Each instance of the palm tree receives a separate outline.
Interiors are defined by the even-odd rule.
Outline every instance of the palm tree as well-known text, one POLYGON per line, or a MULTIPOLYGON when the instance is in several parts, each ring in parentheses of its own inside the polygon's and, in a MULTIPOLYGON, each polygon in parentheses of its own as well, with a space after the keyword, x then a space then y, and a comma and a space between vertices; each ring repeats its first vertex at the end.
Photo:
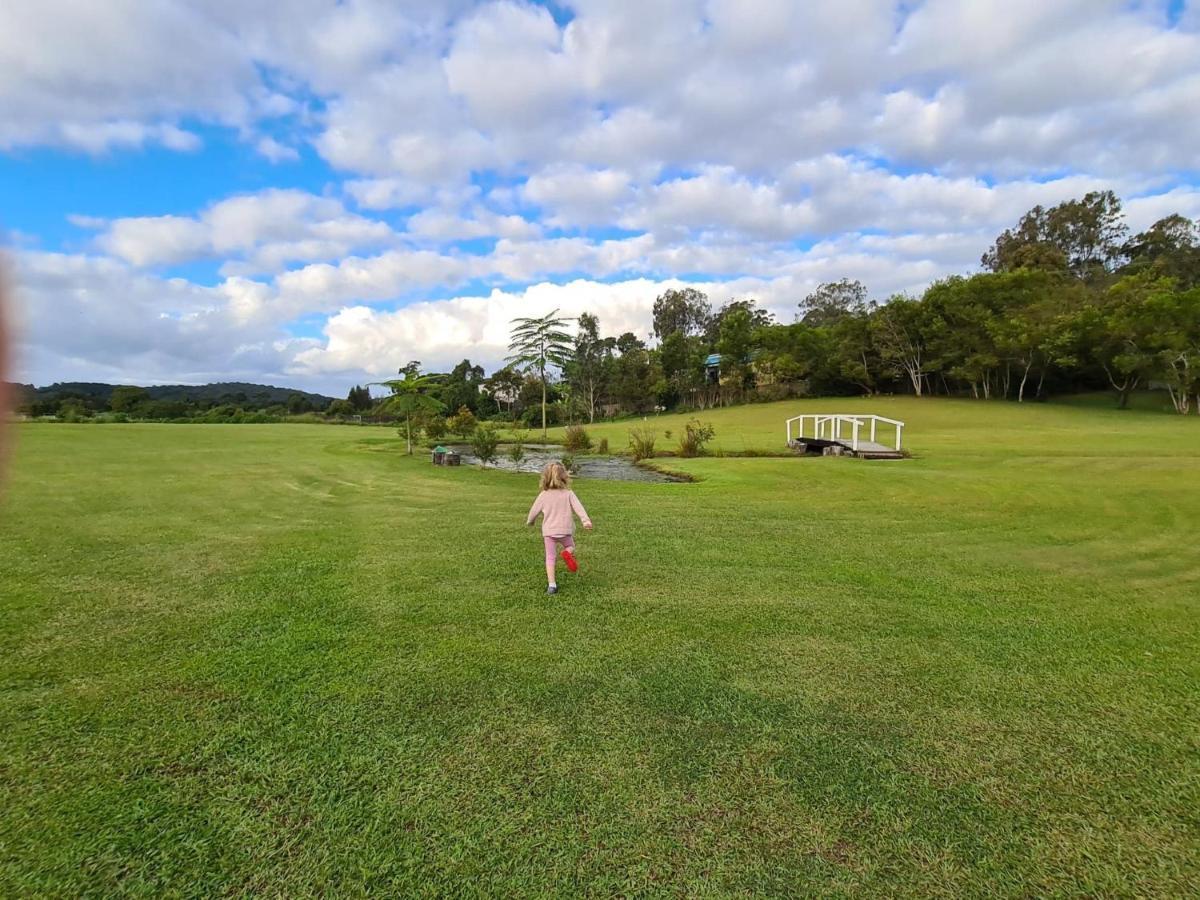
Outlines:
POLYGON ((559 310, 555 309, 543 317, 514 319, 509 349, 512 354, 505 361, 526 371, 536 372, 542 385, 542 399, 541 403, 543 438, 547 435, 546 411, 547 405, 547 370, 549 365, 563 366, 569 358, 571 347, 571 337, 561 330, 570 320, 555 317, 559 310))
POLYGON ((405 416, 407 444, 407 454, 412 456, 413 450, 411 422, 413 414, 427 412, 436 413, 444 409, 444 404, 427 392, 438 384, 438 380, 432 375, 419 375, 417 370, 410 366, 400 371, 405 375, 403 379, 373 383, 378 385, 387 387, 393 392, 387 403, 389 408, 405 416))

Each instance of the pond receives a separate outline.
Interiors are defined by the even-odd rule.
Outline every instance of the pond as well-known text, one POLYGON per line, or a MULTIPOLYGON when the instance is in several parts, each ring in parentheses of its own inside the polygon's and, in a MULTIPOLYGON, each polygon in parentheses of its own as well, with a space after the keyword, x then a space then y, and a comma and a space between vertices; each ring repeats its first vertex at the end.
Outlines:
MULTIPOLYGON (((621 456, 576 456, 574 477, 595 479, 659 483, 680 482, 684 479, 641 467, 633 463, 629 458, 621 456)), ((539 473, 547 462, 561 460, 565 450, 559 445, 545 444, 524 444, 525 456, 518 465, 508 458, 509 446, 501 445, 497 451, 497 459, 489 463, 489 467, 511 472, 539 473)), ((479 461, 469 445, 450 445, 450 449, 460 453, 463 465, 478 465, 479 461)))

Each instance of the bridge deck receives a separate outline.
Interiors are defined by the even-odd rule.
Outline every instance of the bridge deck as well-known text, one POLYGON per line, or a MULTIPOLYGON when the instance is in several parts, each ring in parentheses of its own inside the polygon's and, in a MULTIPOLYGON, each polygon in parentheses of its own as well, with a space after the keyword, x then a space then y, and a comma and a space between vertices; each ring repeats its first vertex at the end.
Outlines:
POLYGON ((847 449, 862 455, 868 455, 882 457, 902 457, 902 453, 896 450, 895 447, 868 440, 859 439, 857 451, 853 451, 851 440, 843 439, 835 442, 839 443, 847 449))
POLYGON ((848 453, 854 454, 860 458, 879 459, 900 459, 905 455, 891 446, 868 440, 859 439, 857 452, 853 448, 853 441, 848 439, 825 439, 801 438, 792 441, 791 445, 794 449, 799 444, 803 444, 807 447, 820 449, 833 446, 840 446, 848 453))

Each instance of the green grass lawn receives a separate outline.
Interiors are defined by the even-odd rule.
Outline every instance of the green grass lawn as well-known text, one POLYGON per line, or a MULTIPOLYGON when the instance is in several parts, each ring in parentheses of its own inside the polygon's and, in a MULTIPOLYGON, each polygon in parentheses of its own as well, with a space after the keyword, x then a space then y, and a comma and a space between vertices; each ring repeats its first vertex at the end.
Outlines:
MULTIPOLYGON (((24 425, 0 522, 0 895, 729 895, 1187 895, 1200 888, 1200 419, 1088 407, 887 399, 754 406, 711 413, 721 448, 778 448, 785 416, 802 411, 872 410, 908 421, 913 460, 705 458, 670 462, 703 480, 693 484, 577 483, 597 530, 580 538, 582 573, 545 597, 540 536, 522 527, 535 477, 429 466, 424 455, 409 460, 391 430, 310 426, 24 425)), ((622 446, 627 423, 594 429, 622 446)))
MULTIPOLYGON (((675 453, 684 425, 693 418, 714 425, 716 435, 709 449, 731 453, 754 452, 786 453, 786 418, 804 413, 878 414, 905 422, 904 447, 919 455, 927 451, 943 456, 1082 455, 1174 454, 1199 455, 1200 425, 1173 413, 1166 415, 1165 394, 1135 394, 1132 410, 1117 410, 1111 393, 1081 395, 1059 403, 1007 404, 937 398, 894 397, 817 399, 721 408, 685 414, 652 415, 585 426, 594 442, 607 437, 612 452, 625 452, 631 428, 647 427, 658 432, 657 451, 675 453)), ((886 444, 894 440, 891 426, 879 424, 878 440, 886 444)), ((549 429, 550 440, 562 442, 563 428, 549 429)), ((532 440, 540 439, 541 431, 528 431, 532 440)))

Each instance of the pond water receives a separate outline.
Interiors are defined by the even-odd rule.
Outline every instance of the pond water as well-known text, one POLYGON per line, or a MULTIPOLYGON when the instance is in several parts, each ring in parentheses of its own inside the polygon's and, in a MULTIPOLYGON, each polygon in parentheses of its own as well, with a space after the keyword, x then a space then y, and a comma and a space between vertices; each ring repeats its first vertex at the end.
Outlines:
MULTIPOLYGON (((608 480, 632 481, 652 483, 678 482, 684 480, 635 465, 627 456, 576 456, 574 477, 608 480)), ((499 470, 528 473, 539 473, 548 461, 563 459, 564 451, 561 446, 542 444, 524 444, 525 456, 517 465, 507 455, 511 445, 498 447, 497 458, 488 465, 499 470)), ((446 445, 460 454, 463 465, 478 465, 479 461, 469 445, 446 445)))

